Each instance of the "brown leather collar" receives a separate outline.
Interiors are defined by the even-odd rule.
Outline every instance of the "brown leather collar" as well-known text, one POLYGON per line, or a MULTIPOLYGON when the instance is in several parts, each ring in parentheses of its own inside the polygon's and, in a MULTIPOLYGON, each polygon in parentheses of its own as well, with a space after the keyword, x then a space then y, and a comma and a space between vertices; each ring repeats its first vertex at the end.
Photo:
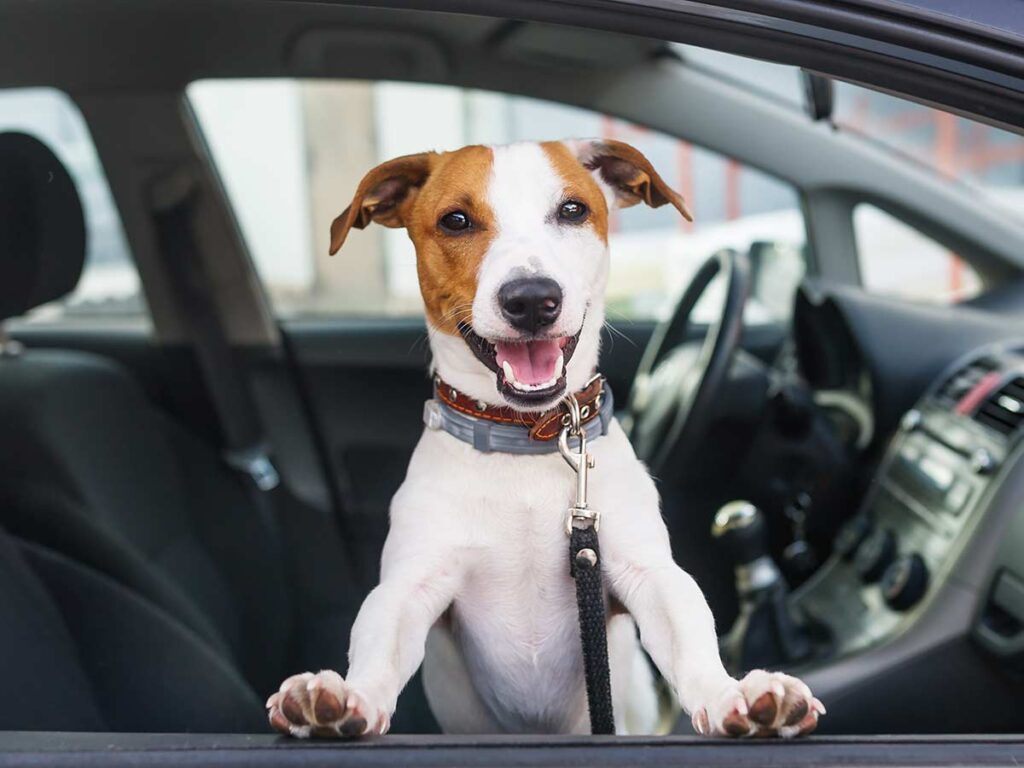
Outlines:
MULTIPOLYGON (((509 425, 529 427, 531 440, 550 441, 558 436, 568 417, 565 409, 560 405, 550 410, 538 413, 518 411, 509 407, 488 405, 471 398, 442 381, 439 377, 435 377, 435 396, 450 408, 478 419, 509 425)), ((581 410, 581 424, 585 424, 600 416, 601 398, 604 388, 604 378, 597 374, 586 387, 575 395, 581 410)))

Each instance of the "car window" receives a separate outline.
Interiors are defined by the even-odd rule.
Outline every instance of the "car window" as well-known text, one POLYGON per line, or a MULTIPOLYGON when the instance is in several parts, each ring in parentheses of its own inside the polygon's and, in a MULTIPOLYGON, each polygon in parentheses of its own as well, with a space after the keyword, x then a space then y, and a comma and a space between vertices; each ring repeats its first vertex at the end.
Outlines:
POLYGON ((886 212, 870 204, 862 203, 854 208, 854 227, 860 272, 863 285, 869 291, 908 299, 942 303, 954 303, 976 296, 983 287, 979 276, 969 264, 947 248, 886 212))
MULTIPOLYGON (((1024 137, 937 109, 847 82, 834 80, 833 125, 843 132, 855 134, 894 154, 928 167, 951 181, 968 186, 970 194, 979 194, 1024 225, 1024 137)), ((806 98, 799 68, 761 61, 713 50, 674 44, 673 48, 690 68, 706 71, 721 81, 730 83, 795 111, 803 110, 806 98)))
MULTIPOLYGON (((902 161, 923 166, 953 184, 964 187, 963 193, 982 199, 1008 219, 1024 224, 1024 137, 862 86, 835 80, 832 128, 870 142, 902 161)), ((857 207, 856 228, 861 272, 866 289, 914 299, 947 303, 972 297, 985 288, 974 269, 967 263, 912 227, 872 206, 857 207)), ((703 70, 720 79, 795 111, 803 109, 806 96, 799 69, 692 46, 676 45, 672 47, 690 68, 703 70)))
POLYGON ((966 186, 972 195, 981 195, 988 203, 1024 225, 1024 137, 945 112, 848 83, 836 81, 834 122, 844 131, 857 134, 879 145, 930 168, 949 180, 966 186))
MULTIPOLYGON (((931 169, 951 182, 964 186, 969 195, 981 198, 1008 218, 1024 225, 1024 141, 1022 137, 945 112, 848 83, 835 82, 835 122, 841 129, 858 135, 931 169)), ((966 261, 899 219, 873 206, 865 204, 856 206, 854 221, 863 284, 868 290, 938 303, 958 302, 978 294, 984 287, 976 271, 966 261)))
POLYGON ((32 135, 47 144, 67 168, 74 181, 81 199, 85 218, 87 250, 85 267, 77 288, 65 299, 42 306, 12 323, 53 324, 113 324, 146 325, 148 316, 141 290, 140 280, 129 250, 119 215, 100 161, 81 112, 65 93, 52 88, 0 89, 0 131, 18 131, 32 135))
MULTIPOLYGON (((234 80, 194 82, 187 92, 239 222, 251 254, 278 314, 284 317, 358 315, 367 316, 408 316, 422 313, 412 246, 404 231, 371 226, 348 241, 343 252, 333 260, 327 256, 329 223, 347 204, 361 176, 377 163, 395 156, 429 149, 446 150, 473 143, 503 143, 520 140, 602 136, 631 142, 646 154, 670 184, 683 193, 695 215, 695 224, 684 221, 670 206, 655 210, 639 206, 615 212, 611 219, 612 268, 608 295, 610 320, 653 318, 667 309, 703 260, 723 247, 746 251, 760 245, 771 270, 777 253, 802 254, 805 232, 799 197, 791 186, 729 158, 651 130, 590 111, 539 100, 445 86, 379 82, 275 80, 234 80)), ((789 302, 759 301, 755 295, 749 315, 752 322, 776 319, 778 312, 788 313, 789 302)), ((774 274, 791 274, 791 262, 774 274)), ((793 284, 802 273, 802 257, 793 284)))

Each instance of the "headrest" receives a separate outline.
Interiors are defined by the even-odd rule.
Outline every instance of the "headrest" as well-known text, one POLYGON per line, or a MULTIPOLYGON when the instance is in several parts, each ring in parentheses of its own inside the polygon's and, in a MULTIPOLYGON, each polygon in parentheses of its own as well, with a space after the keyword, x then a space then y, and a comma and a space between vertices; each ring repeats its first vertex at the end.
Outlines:
POLYGON ((0 133, 0 320, 19 316, 34 308, 67 295, 77 284, 84 265, 86 246, 84 218, 80 200, 73 181, 61 162, 47 146, 32 136, 16 132, 0 133))

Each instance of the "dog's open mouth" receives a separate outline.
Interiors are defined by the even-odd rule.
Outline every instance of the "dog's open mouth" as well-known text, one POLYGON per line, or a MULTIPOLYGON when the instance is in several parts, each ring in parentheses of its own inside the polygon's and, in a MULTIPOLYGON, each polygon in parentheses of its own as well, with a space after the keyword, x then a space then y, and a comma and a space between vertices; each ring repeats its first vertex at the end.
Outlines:
POLYGON ((478 359, 496 374, 499 391, 511 402, 525 406, 548 402, 563 393, 566 387, 566 367, 574 352, 579 338, 579 331, 575 335, 522 341, 497 340, 492 342, 476 334, 467 324, 459 330, 478 359))

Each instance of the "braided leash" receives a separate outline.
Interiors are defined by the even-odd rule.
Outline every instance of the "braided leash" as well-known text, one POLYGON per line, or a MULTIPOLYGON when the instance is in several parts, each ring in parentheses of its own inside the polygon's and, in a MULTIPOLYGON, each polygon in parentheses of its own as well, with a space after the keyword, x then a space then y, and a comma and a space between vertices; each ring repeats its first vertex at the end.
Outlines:
POLYGON ((566 522, 566 530, 570 543, 569 550, 570 572, 575 583, 589 714, 592 734, 615 734, 606 630, 606 618, 598 539, 600 513, 588 507, 587 498, 588 471, 594 466, 594 458, 586 451, 586 434, 582 427, 581 409, 574 395, 567 395, 564 401, 568 412, 559 438, 559 450, 577 476, 575 504, 570 508, 566 522), (570 438, 576 439, 578 448, 573 449, 569 444, 570 438))

